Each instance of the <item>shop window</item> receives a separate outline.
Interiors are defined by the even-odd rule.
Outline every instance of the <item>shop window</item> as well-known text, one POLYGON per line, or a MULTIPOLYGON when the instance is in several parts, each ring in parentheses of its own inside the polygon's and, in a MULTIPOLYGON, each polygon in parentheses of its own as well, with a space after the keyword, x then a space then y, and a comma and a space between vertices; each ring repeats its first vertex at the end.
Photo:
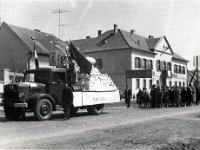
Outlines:
POLYGON ((181 82, 179 82, 179 87, 181 87, 181 82))
POLYGON ((146 88, 146 79, 143 79, 143 88, 146 88))
POLYGON ((149 80, 149 89, 153 88, 152 87, 152 80, 149 80))
POLYGON ((140 87, 140 79, 136 79, 136 89, 139 89, 140 87))

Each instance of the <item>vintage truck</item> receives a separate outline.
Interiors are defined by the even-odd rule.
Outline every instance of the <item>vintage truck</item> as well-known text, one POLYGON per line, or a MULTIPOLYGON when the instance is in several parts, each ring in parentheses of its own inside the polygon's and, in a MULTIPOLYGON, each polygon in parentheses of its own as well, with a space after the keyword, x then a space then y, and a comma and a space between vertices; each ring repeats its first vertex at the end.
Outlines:
MULTIPOLYGON (((62 96, 63 86, 58 85, 60 84, 57 79, 58 75, 62 82, 67 83, 67 72, 65 68, 38 68, 40 69, 27 70, 24 75, 24 80, 21 82, 11 83, 4 86, 3 103, 2 103, 4 108, 5 116, 7 120, 18 120, 23 117, 26 111, 30 111, 34 113, 35 118, 39 120, 49 120, 52 116, 52 111, 56 111, 57 106, 62 106, 62 96)), ((109 77, 104 75, 88 75, 87 80, 80 80, 80 84, 76 84, 72 85, 74 98, 71 108, 71 113, 76 113, 79 108, 87 108, 88 112, 94 114, 98 114, 102 113, 105 103, 112 103, 120 101, 119 91, 109 77), (90 83, 91 85, 87 84, 87 87, 85 87, 86 84, 81 82, 87 82, 91 76, 90 83), (98 88, 98 86, 101 87, 103 88, 98 88), (107 89, 104 87, 108 87, 107 89)))

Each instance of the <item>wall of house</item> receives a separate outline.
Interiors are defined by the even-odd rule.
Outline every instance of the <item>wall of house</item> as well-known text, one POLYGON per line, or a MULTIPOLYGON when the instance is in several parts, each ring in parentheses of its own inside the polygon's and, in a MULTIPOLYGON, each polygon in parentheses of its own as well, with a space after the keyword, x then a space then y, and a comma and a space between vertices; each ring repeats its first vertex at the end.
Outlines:
MULTIPOLYGON (((154 54, 143 52, 144 51, 139 51, 133 50, 131 54, 131 65, 132 63, 131 69, 134 70, 144 70, 144 68, 137 68, 135 65, 135 59, 138 58, 142 59, 151 60, 153 63, 153 69, 155 68, 154 59, 154 54)), ((137 92, 144 87, 144 82, 146 82, 146 86, 147 90, 150 90, 151 86, 152 78, 133 78, 131 79, 132 81, 132 93, 136 95, 137 92), (137 85, 137 83, 139 80, 139 85, 137 85)))
MULTIPOLYGON (((42 68, 49 68, 53 66, 49 66, 49 59, 48 55, 38 55, 39 67, 42 68)), ((35 56, 31 57, 30 62, 30 69, 35 69, 36 68, 35 63, 35 57, 33 57, 35 56)))
POLYGON ((183 88, 184 84, 186 88, 187 84, 187 62, 175 59, 172 59, 172 74, 173 78, 172 79, 172 83, 174 86, 177 81, 177 86, 179 86, 179 82, 183 88), (182 68, 184 65, 185 69, 185 74, 181 73, 175 73, 174 71, 174 67, 175 63, 178 67, 180 65, 182 68))
MULTIPOLYGON (((92 53, 93 52, 87 53, 85 54, 96 59, 102 59, 103 63, 103 67, 100 70, 101 73, 105 73, 109 75, 119 89, 123 92, 126 87, 126 83, 125 70, 130 70, 131 66, 130 62, 131 54, 131 50, 129 49, 120 49, 116 50, 113 50, 96 52, 92 53)), ((131 80, 129 78, 128 81, 129 86, 132 86, 131 80)))
MULTIPOLYGON (((4 68, 11 69, 11 71, 15 71, 20 72, 24 70, 27 66, 28 54, 29 50, 27 46, 21 42, 21 40, 5 25, 0 28, 0 40, 0 69, 3 70, 4 68)), ((0 80, 3 81, 3 72, 1 72, 0 76, 0 80)))

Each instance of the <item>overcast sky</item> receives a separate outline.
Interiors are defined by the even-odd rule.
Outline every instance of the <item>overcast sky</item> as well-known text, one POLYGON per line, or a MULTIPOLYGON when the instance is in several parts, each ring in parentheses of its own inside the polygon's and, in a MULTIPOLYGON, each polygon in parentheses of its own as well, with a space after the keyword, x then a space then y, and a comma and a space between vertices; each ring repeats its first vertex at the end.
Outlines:
POLYGON ((191 70, 192 66, 192 59, 194 55, 200 55, 200 0, 1 0, 1 7, 0 11, 1 21, 13 25, 33 29, 40 29, 41 31, 53 34, 58 37, 58 14, 52 13, 59 9, 71 11, 66 13, 61 13, 61 39, 66 40, 72 40, 85 38, 88 34, 92 37, 97 36, 97 31, 100 30, 104 32, 113 28, 113 24, 118 24, 118 28, 128 31, 134 29, 137 34, 145 36, 152 35, 155 37, 159 37, 165 35, 169 41, 174 52, 175 52, 191 62, 187 65, 191 70))

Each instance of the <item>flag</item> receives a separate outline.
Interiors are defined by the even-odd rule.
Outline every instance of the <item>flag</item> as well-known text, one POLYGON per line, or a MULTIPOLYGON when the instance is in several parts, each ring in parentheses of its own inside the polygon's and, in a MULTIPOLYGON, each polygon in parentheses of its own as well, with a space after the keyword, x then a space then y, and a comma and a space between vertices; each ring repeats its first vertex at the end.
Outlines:
POLYGON ((39 68, 38 56, 36 50, 34 50, 35 62, 36 69, 40 69, 39 68))

